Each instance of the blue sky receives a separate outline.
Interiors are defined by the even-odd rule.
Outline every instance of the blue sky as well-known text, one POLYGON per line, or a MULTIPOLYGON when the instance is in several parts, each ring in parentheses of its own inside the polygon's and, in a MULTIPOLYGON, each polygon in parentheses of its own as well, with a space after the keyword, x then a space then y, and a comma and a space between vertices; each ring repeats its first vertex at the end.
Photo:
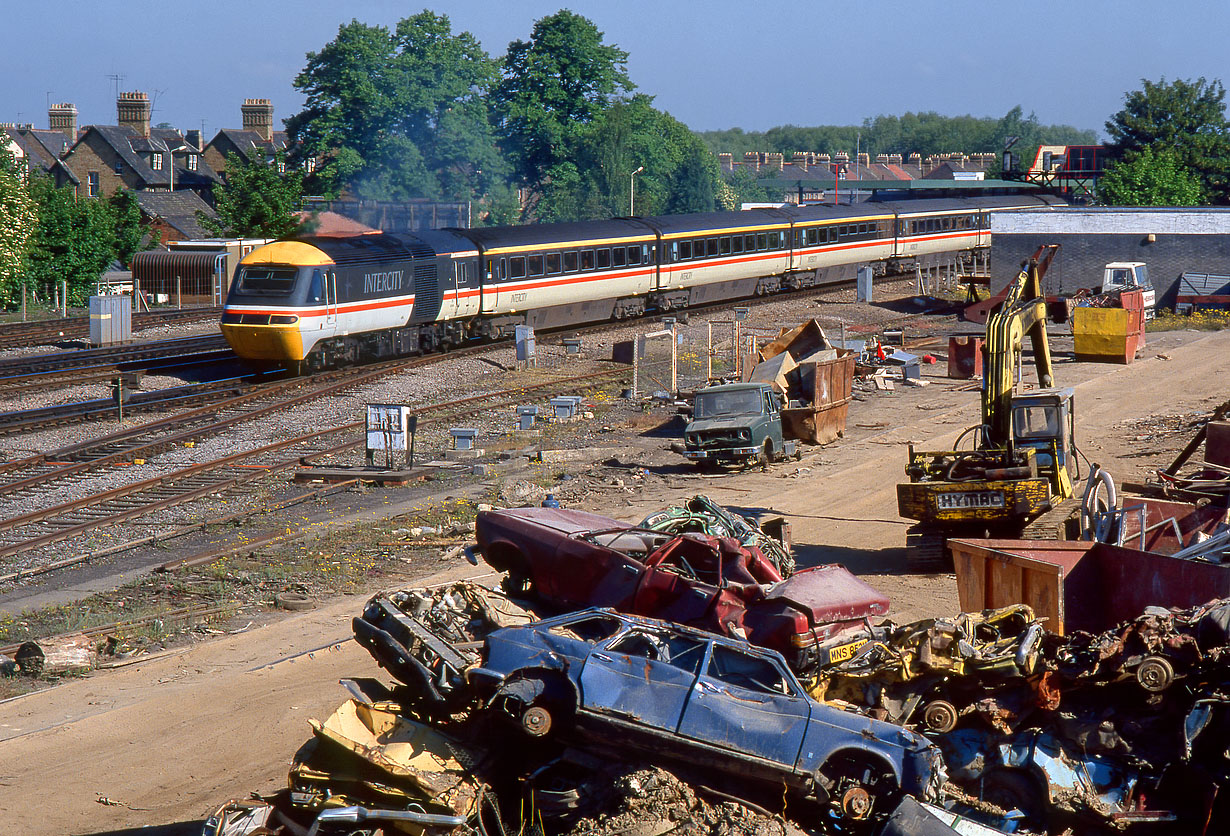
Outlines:
MULTIPOLYGON (((1220 2, 1119 0, 1080 0, 1000 3, 875 0, 832 2, 721 0, 573 0, 567 7, 592 19, 611 42, 630 52, 628 71, 641 92, 654 95, 657 106, 697 130, 737 127, 760 131, 776 125, 855 124, 880 114, 928 111, 998 117, 1019 103, 1043 122, 1099 129, 1141 79, 1213 77, 1230 82, 1230 6, 1220 2)), ((4 0, 0 15, 0 120, 47 126, 47 102, 74 102, 81 124, 115 122, 115 74, 123 75, 121 90, 145 90, 154 100, 153 120, 213 133, 223 127, 240 127, 240 103, 246 96, 271 98, 278 122, 300 108, 303 100, 291 85, 308 51, 319 50, 350 19, 387 26, 422 9, 422 5, 362 0, 211 0, 205 3, 139 0, 64 0, 52 5, 4 0)), ((563 7, 559 0, 437 0, 426 7, 450 16, 454 31, 471 31, 493 56, 501 56, 511 40, 528 37, 534 21, 563 7)))

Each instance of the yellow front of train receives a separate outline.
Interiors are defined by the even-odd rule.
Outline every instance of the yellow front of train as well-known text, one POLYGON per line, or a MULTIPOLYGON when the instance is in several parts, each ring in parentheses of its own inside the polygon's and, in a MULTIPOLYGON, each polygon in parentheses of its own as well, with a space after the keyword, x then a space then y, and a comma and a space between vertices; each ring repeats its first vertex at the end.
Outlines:
POLYGON ((249 360, 283 363, 303 361, 312 347, 303 340, 306 323, 319 314, 321 307, 308 297, 311 276, 333 265, 332 259, 319 248, 301 241, 279 241, 255 249, 240 261, 223 312, 220 330, 237 355, 249 360))

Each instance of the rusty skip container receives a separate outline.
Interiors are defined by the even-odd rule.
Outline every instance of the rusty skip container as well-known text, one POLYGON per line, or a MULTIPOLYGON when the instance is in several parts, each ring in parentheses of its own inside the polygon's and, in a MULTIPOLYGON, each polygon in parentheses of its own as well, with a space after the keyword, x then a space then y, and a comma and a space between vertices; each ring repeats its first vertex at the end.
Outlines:
POLYGON ((1137 616, 1148 606, 1185 608, 1230 595, 1230 567, 1089 541, 969 539, 948 541, 953 555, 961 610, 967 612, 1025 603, 1034 609, 1036 616, 1046 618, 1045 628, 1061 635, 1078 630, 1098 633, 1137 616))
POLYGON ((813 444, 829 443, 844 435, 852 393, 855 364, 855 352, 845 349, 836 349, 834 358, 815 361, 804 358, 790 374, 792 380, 791 393, 799 396, 799 400, 793 400, 781 413, 784 436, 813 444))
POLYGON ((1072 325, 1075 357, 1078 361, 1129 364, 1134 360, 1137 352, 1145 346, 1145 315, 1142 290, 1125 290, 1120 293, 1120 307, 1109 308, 1091 307, 1078 307, 1073 310, 1072 325))

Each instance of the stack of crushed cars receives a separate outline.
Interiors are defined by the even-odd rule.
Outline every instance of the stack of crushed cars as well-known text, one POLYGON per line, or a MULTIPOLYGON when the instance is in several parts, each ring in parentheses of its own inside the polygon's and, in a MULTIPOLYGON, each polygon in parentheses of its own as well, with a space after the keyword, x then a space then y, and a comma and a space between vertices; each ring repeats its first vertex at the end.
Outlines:
MULTIPOLYGON (((396 682, 344 681, 351 696, 294 757, 287 788, 273 797, 227 803, 206 823, 206 836, 410 833, 588 833, 619 787, 640 787, 644 768, 668 768, 712 804, 736 802, 756 822, 737 832, 871 833, 886 836, 1016 833, 1220 833, 1230 819, 1218 792, 1228 776, 1230 600, 1178 612, 1154 610, 1105 634, 1056 636, 1024 605, 908 624, 872 623, 888 602, 861 581, 851 587, 838 575, 830 598, 821 583, 790 588, 790 580, 818 570, 791 572, 757 523, 699 497, 633 525, 558 508, 481 512, 477 522, 478 553, 504 573, 502 590, 468 582, 375 595, 353 623, 356 638, 396 682)), ((680 827, 676 820, 650 828, 656 833, 680 827)))

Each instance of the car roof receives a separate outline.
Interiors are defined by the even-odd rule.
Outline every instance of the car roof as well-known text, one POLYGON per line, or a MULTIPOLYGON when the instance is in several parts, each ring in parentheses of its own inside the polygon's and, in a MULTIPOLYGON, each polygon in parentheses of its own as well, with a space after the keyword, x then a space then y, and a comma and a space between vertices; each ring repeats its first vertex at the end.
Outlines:
POLYGON ((697 391, 696 394, 715 392, 737 391, 768 388, 769 384, 752 382, 744 382, 740 383, 734 383, 711 386, 697 391))

